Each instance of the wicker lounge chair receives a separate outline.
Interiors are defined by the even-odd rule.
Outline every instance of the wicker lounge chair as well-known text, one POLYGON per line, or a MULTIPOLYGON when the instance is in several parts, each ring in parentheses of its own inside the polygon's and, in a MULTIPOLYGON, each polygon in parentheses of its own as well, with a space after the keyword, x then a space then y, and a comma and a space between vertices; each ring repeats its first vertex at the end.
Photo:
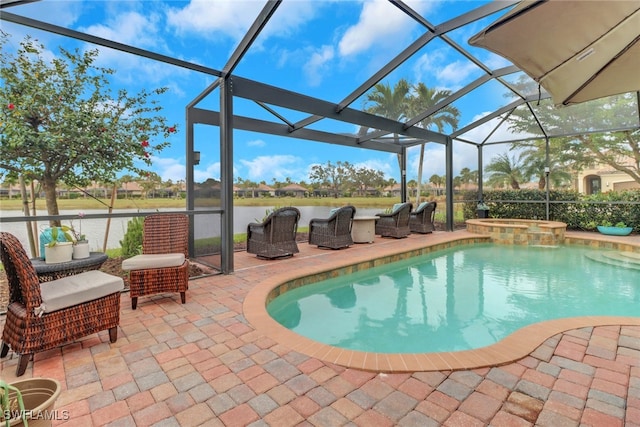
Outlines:
POLYGON ((410 202, 395 204, 391 213, 378 213, 375 228, 375 233, 384 237, 404 238, 410 234, 409 222, 409 218, 412 207, 410 202))
POLYGON ((116 342, 119 322, 121 292, 124 287, 123 279, 97 270, 89 271, 46 282, 40 282, 33 266, 19 240, 10 233, 0 232, 0 257, 6 273, 10 294, 0 348, 0 357, 7 357, 10 347, 19 357, 15 376, 23 375, 31 356, 35 353, 49 350, 99 331, 108 330, 111 343, 116 342))
POLYGON ((353 244, 351 233, 352 225, 352 221, 356 211, 354 206, 348 205, 335 210, 328 219, 312 219, 309 224, 309 244, 316 245, 319 247, 325 247, 333 249, 338 249, 348 247, 353 244))
POLYGON ((434 220, 437 204, 435 201, 421 203, 415 211, 410 213, 409 225, 412 233, 423 233, 421 234, 432 233, 435 229, 434 220))
POLYGON ((261 223, 250 223, 247 227, 247 252, 255 254, 260 258, 272 259, 292 256, 299 251, 296 242, 296 234, 300 213, 298 209, 294 207, 286 207, 275 210, 261 223))
POLYGON ((186 302, 186 292, 188 288, 189 272, 188 249, 189 219, 187 215, 181 214, 169 214, 165 215, 150 215, 145 218, 143 229, 143 254, 124 260, 122 266, 123 270, 130 270, 130 293, 132 309, 136 310, 138 297, 162 293, 180 293, 182 305, 186 302))

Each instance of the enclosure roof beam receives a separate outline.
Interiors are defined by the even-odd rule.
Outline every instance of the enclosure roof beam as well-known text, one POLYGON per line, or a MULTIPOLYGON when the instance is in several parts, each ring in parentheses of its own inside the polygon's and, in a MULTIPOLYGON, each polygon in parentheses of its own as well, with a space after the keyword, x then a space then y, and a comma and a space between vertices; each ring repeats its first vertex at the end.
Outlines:
POLYGON ((221 71, 211 68, 181 60, 171 57, 110 40, 55 25, 3 11, 0 15, 0 20, 11 22, 33 28, 68 37, 120 51, 187 69, 219 77, 222 75, 221 71))
MULTIPOLYGON (((352 147, 372 149, 372 150, 400 154, 403 146, 375 141, 369 141, 363 144, 353 135, 338 134, 308 129, 301 129, 291 134, 289 125, 256 119, 248 117, 233 115, 234 129, 256 132, 291 138, 301 139, 320 142, 352 147)), ((189 119, 194 123, 198 123, 216 126, 220 126, 220 113, 214 111, 197 108, 193 108, 189 110, 189 119)))

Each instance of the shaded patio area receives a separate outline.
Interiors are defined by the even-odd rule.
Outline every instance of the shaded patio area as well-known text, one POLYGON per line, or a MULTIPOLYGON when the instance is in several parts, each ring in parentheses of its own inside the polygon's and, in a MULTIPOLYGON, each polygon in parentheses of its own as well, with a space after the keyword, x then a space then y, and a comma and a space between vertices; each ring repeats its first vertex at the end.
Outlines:
MULTIPOLYGON (((235 273, 191 280, 186 304, 181 306, 178 295, 140 299, 137 311, 130 310, 129 295, 124 293, 118 342, 111 345, 105 332, 36 356, 23 378, 42 376, 57 378, 64 387, 56 407, 59 419, 53 425, 78 426, 99 425, 126 426, 267 425, 276 426, 301 425, 333 426, 342 425, 381 426, 492 425, 496 426, 565 425, 640 426, 640 319, 627 325, 598 326, 598 318, 588 327, 571 327, 535 343, 534 350, 513 361, 499 366, 456 371, 446 370, 394 373, 382 373, 343 367, 293 350, 256 329, 246 320, 242 305, 248 292, 265 281, 288 272, 302 273, 309 269, 342 265, 346 260, 370 258, 455 239, 469 232, 423 234, 397 240, 376 238, 375 243, 358 245, 339 251, 323 250, 302 242, 299 254, 287 260, 265 261, 245 252, 235 254, 235 273)), ((17 357, 11 354, 0 362, 2 379, 14 380, 17 357)), ((566 236, 596 244, 605 237, 590 233, 568 232, 566 236)), ((639 247, 639 237, 625 237, 623 241, 639 247)))

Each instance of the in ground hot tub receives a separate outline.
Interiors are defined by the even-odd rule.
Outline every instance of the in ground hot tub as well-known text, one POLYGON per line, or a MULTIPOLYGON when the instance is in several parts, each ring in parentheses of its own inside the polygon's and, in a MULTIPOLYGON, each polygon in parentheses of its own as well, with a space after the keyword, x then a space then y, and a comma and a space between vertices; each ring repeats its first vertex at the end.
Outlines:
POLYGON ((544 246, 555 246, 563 243, 566 229, 566 224, 561 222, 538 220, 511 219, 487 218, 485 219, 472 219, 466 220, 467 231, 478 234, 490 236, 492 242, 499 244, 531 245, 544 246))

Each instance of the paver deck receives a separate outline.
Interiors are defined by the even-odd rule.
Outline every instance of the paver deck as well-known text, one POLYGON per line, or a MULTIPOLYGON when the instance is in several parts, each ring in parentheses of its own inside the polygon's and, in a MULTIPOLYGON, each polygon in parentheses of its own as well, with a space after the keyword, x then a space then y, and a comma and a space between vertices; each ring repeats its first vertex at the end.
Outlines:
MULTIPOLYGON (((338 365, 293 349, 248 322, 242 307, 248 293, 266 281, 312 265, 343 266, 345 258, 376 256, 427 242, 444 241, 465 232, 414 235, 402 240, 376 238, 375 242, 333 252, 300 243, 301 254, 286 260, 263 261, 243 252, 235 257, 235 273, 228 276, 212 276, 191 281, 185 305, 180 304, 178 294, 140 299, 137 311, 130 310, 129 294, 124 294, 118 341, 111 345, 106 331, 48 352, 37 354, 22 378, 45 376, 59 379, 64 389, 56 405, 54 426, 169 426, 224 425, 283 426, 304 425, 327 426, 353 425, 364 426, 472 426, 476 425, 509 426, 640 426, 640 325, 615 324, 606 326, 580 325, 539 339, 523 356, 505 364, 472 369, 398 372, 375 372, 338 365)), ((0 360, 0 377, 9 381, 14 379, 17 357, 0 360)), ((600 244, 602 237, 594 234, 568 233, 600 244)), ((631 237, 623 241, 636 245, 639 239, 631 237)))

